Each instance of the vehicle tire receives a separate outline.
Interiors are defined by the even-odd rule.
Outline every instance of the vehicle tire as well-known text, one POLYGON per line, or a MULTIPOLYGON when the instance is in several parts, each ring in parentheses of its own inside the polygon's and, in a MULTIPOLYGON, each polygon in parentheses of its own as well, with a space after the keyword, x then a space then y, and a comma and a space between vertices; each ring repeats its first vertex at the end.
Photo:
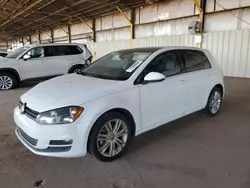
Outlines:
POLYGON ((217 87, 215 87, 211 92, 209 96, 205 110, 206 114, 210 116, 216 116, 220 111, 222 104, 222 93, 221 89, 220 89, 217 87))
POLYGON ((81 74, 82 70, 87 66, 83 65, 78 65, 73 67, 72 67, 69 72, 70 73, 72 73, 81 74))
POLYGON ((97 159, 103 162, 109 162, 119 158, 124 152, 128 146, 129 143, 131 139, 132 134, 131 123, 126 116, 118 112, 109 112, 100 117, 94 125, 89 136, 88 147, 89 153, 97 159))
POLYGON ((11 73, 7 72, 0 72, 0 90, 8 90, 16 88, 18 84, 18 80, 17 80, 16 76, 11 73))

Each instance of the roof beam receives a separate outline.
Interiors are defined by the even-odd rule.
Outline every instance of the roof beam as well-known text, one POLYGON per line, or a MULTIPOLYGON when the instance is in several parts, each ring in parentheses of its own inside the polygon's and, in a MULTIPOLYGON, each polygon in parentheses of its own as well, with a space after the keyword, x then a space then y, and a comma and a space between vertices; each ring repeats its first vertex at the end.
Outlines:
MULTIPOLYGON (((88 28, 89 27, 92 31, 94 29, 83 19, 79 16, 78 17, 81 21, 82 22, 86 24, 88 28)), ((67 7, 71 10, 71 12, 75 13, 73 12, 77 12, 77 11, 72 9, 71 7, 67 7)))
POLYGON ((19 21, 27 17, 33 13, 42 9, 56 1, 57 0, 50 0, 49 2, 45 4, 40 7, 35 11, 33 11, 30 13, 29 13, 15 21, 11 23, 7 26, 5 27, 9 27, 9 26, 14 24, 19 21))
MULTIPOLYGON (((68 16, 64 18, 57 20, 53 22, 44 24, 45 23, 38 24, 34 27, 30 29, 29 27, 29 29, 25 29, 23 30, 24 32, 28 30, 33 30, 40 27, 41 26, 45 26, 54 24, 54 28, 59 21, 68 20, 70 18, 75 17, 79 18, 79 16, 83 14, 82 11, 83 13, 84 11, 84 15, 89 12, 94 11, 98 9, 103 8, 111 5, 105 3, 106 2, 105 0, 103 5, 99 6, 95 6, 95 8, 89 8, 89 11, 87 7, 83 8, 85 9, 81 9, 77 11, 75 12, 77 13, 68 16)), ((18 29, 14 30, 14 33, 16 30, 20 30, 18 29)), ((28 25, 24 25, 25 27, 28 25)), ((82 18, 81 18, 82 20, 84 19, 82 18)), ((35 23, 37 21, 36 19, 35 23)), ((114 8, 113 6, 112 9, 114 8)), ((96 14, 98 14, 97 12, 96 14)))
MULTIPOLYGON (((58 10, 53 13, 52 13, 47 16, 41 17, 43 18, 38 19, 33 22, 29 23, 23 26, 26 27, 37 22, 47 18, 50 16, 52 16, 69 8, 67 7, 63 7, 63 8, 58 10)), ((72 4, 70 7, 73 7, 78 5, 86 1, 87 0, 82 0, 78 1, 72 4)))
POLYGON ((4 7, 9 1, 10 0, 5 0, 5 1, 1 6, 1 8, 5 8, 4 7))
POLYGON ((0 27, 2 27, 11 21, 15 18, 19 16, 36 5, 42 1, 43 0, 37 0, 25 8, 21 11, 14 15, 6 21, 0 25, 0 27))
MULTIPOLYGON (((13 25, 13 27, 8 28, 9 34, 13 34, 13 36, 22 36, 29 33, 34 33, 38 30, 42 30, 51 29, 57 27, 56 25, 62 26, 63 25, 68 25, 69 23, 73 23, 86 22, 86 20, 91 20, 97 16, 101 16, 109 14, 116 12, 115 5, 119 4, 119 1, 105 0, 94 1, 90 0, 80 0, 70 5, 65 5, 57 10, 55 7, 55 12, 48 13, 44 11, 44 14, 49 14, 44 16, 40 14, 35 14, 41 12, 42 8, 46 2, 47 5, 50 1, 50 6, 51 8, 56 5, 51 3, 51 1, 58 1, 56 0, 43 0, 45 2, 40 4, 34 8, 30 8, 28 12, 25 12, 25 14, 17 17, 9 23, 0 29, 13 25), (37 17, 37 16, 41 16, 40 18, 36 19, 32 22, 24 24, 20 27, 16 27, 17 23, 21 20, 30 20, 34 19, 28 16, 33 14, 37 17), (83 7, 85 8, 78 8, 77 4, 78 5, 87 1, 92 3, 88 6, 83 7), (63 17, 53 17, 60 14, 63 17), (71 11, 64 11, 69 10, 71 11)), ((146 1, 138 0, 136 2, 130 3, 124 3, 126 4, 121 3, 121 9, 127 9, 130 7, 138 6, 146 3, 144 2, 146 1)), ((86 24, 89 28, 92 28, 92 25, 86 24)), ((31 3, 25 4, 26 8, 31 3)), ((29 0, 33 2, 37 0, 35 0, 29 0)), ((23 5, 22 7, 24 10, 25 8, 23 5)))

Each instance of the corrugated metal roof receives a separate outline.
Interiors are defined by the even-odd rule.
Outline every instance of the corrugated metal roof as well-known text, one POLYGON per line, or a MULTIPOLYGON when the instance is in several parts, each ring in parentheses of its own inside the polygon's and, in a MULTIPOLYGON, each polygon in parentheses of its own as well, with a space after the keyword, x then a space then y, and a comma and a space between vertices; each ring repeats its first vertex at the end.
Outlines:
POLYGON ((118 5, 122 9, 127 9, 129 8, 143 5, 147 3, 146 0, 81 0, 14 0, 0 0, 0 39, 10 39, 14 37, 18 37, 31 34, 33 32, 43 29, 50 29, 54 28, 58 25, 72 24, 72 23, 81 21, 79 19, 87 20, 92 19, 105 14, 109 14, 117 11, 115 6, 118 5))

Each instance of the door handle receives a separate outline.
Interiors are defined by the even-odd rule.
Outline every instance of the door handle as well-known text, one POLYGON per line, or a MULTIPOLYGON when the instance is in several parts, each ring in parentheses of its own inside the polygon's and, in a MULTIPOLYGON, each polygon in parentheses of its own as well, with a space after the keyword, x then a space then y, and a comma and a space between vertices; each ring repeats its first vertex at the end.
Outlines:
POLYGON ((180 79, 179 84, 183 84, 187 81, 185 80, 181 80, 180 79))

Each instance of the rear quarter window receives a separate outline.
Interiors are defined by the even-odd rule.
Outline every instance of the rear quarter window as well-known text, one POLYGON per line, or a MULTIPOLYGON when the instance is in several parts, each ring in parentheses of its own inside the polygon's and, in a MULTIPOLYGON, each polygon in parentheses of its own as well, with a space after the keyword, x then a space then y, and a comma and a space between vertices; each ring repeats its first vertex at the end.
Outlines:
POLYGON ((45 49, 45 55, 46 57, 61 56, 70 55, 70 51, 68 47, 69 46, 46 46, 45 49))
POLYGON ((83 53, 83 50, 78 46, 68 46, 70 53, 70 55, 75 55, 83 53))
POLYGON ((184 64, 185 72, 190 72, 204 69, 211 68, 211 65, 208 59, 204 53, 205 52, 200 51, 190 50, 182 50, 183 57, 184 61, 184 64))

